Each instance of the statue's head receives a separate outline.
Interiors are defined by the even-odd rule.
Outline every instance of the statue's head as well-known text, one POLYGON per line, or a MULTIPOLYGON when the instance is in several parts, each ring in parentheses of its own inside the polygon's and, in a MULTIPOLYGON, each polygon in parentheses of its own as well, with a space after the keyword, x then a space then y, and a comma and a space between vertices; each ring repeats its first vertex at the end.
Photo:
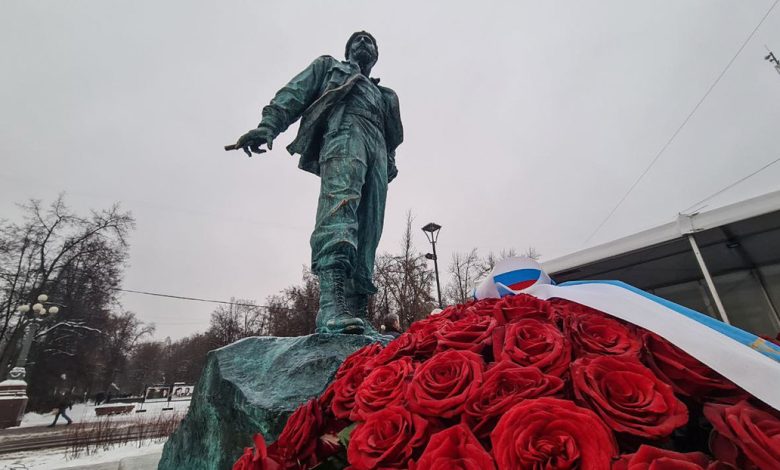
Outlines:
POLYGON ((345 50, 345 56, 348 60, 353 59, 366 68, 370 69, 378 61, 378 46, 375 38, 369 33, 365 31, 360 31, 352 34, 347 42, 345 50))

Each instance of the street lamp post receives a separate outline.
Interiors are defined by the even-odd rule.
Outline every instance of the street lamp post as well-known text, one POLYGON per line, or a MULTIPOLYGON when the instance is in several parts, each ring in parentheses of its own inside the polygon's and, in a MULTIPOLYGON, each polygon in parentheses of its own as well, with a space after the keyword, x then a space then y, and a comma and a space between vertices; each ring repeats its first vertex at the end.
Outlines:
POLYGON ((55 305, 48 306, 48 297, 45 293, 37 297, 38 302, 33 305, 27 304, 19 306, 17 310, 20 315, 20 322, 26 315, 31 317, 25 328, 25 331, 20 352, 14 367, 10 371, 6 380, 0 382, 0 428, 5 428, 13 426, 19 426, 25 410, 28 399, 26 392, 26 363, 32 343, 38 330, 38 321, 36 317, 41 318, 49 314, 57 314, 60 308, 55 305))
POLYGON ((777 72, 780 73, 780 60, 778 60, 772 51, 769 51, 769 53, 765 58, 765 60, 769 61, 772 65, 773 64, 777 72))
POLYGON ((439 308, 443 308, 440 285, 436 248, 436 243, 441 226, 432 222, 425 225, 422 229, 425 233, 428 240, 432 245, 432 252, 425 255, 426 258, 434 261, 435 274, 439 308))

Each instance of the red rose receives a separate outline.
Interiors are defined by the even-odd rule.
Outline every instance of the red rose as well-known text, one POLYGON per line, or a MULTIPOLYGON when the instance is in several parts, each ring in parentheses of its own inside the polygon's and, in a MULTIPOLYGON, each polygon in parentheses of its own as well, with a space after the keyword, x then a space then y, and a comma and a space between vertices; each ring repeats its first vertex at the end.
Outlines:
POLYGON ((510 323, 517 320, 531 318, 547 321, 551 320, 551 311, 549 302, 537 298, 527 294, 504 296, 495 306, 495 312, 500 324, 510 323))
POLYGON ((333 386, 334 382, 331 382, 328 386, 323 392, 318 399, 318 403, 325 414, 332 414, 331 406, 334 395, 334 391, 333 386))
POLYGON ((647 331, 643 337, 646 348, 645 360, 658 377, 672 385, 676 392, 699 401, 707 399, 734 403, 747 395, 739 387, 707 366, 659 336, 647 331))
POLYGON ((429 424, 425 419, 408 411, 404 406, 392 406, 370 415, 366 421, 358 424, 352 433, 347 451, 347 457, 352 469, 359 470, 366 470, 396 468, 406 468, 408 460, 420 450, 427 440, 429 424))
POLYGON ((478 300, 470 304, 468 308, 469 311, 483 316, 491 316, 495 317, 495 306, 502 300, 497 298, 486 298, 484 299, 478 300))
POLYGON ((457 321, 462 319, 469 315, 476 314, 482 316, 490 316, 495 317, 494 310, 495 306, 501 299, 487 298, 479 300, 472 300, 465 303, 448 306, 438 314, 430 316, 423 321, 433 318, 437 318, 452 321, 457 321))
POLYGON ((255 465, 253 461, 254 451, 252 447, 246 447, 242 455, 234 464, 232 468, 234 470, 254 470, 259 469, 259 465, 255 465))
POLYGON ((460 414, 469 395, 481 385, 484 366, 484 362, 481 356, 470 351, 448 350, 437 354, 417 368, 407 391, 407 401, 411 410, 424 416, 446 418, 450 418, 460 414))
POLYGON ((710 459, 704 454, 700 452, 682 453, 675 452, 646 445, 641 445, 636 453, 623 455, 617 461, 613 463, 612 470, 715 470, 717 463, 711 464, 710 459))
POLYGON ((627 324, 599 311, 577 304, 571 303, 564 317, 564 330, 571 341, 576 357, 592 355, 629 355, 637 357, 642 346, 641 338, 633 325, 627 324))
POLYGON ((495 465, 492 458, 485 450, 467 426, 460 424, 439 432, 433 435, 419 460, 415 463, 410 461, 409 470, 495 470, 495 465))
POLYGON ((244 453, 234 464, 232 470, 281 470, 282 468, 279 463, 269 456, 265 441, 262 435, 258 433, 254 435, 253 439, 255 445, 254 449, 250 447, 245 448, 244 453))
POLYGON ((363 367, 353 367, 345 373, 342 377, 335 380, 326 390, 323 396, 329 396, 330 400, 330 410, 335 417, 341 419, 348 419, 355 403, 355 394, 358 388, 370 371, 363 367))
POLYGON ((780 420, 778 416, 750 405, 747 401, 743 400, 735 405, 705 404, 703 411, 705 416, 712 424, 714 429, 710 441, 711 450, 716 457, 739 468, 750 468, 769 469, 780 469, 780 420))
POLYGON ((432 356, 437 346, 437 338, 435 334, 444 323, 449 321, 440 314, 432 315, 423 320, 417 321, 411 325, 407 332, 414 337, 415 345, 415 357, 428 358, 432 356))
POLYGON ((656 376, 636 359, 628 357, 599 356, 582 358, 571 364, 571 376, 575 396, 580 403, 595 411, 611 429, 617 432, 653 439, 669 436, 677 428, 688 422, 688 412, 686 406, 675 396, 671 387, 656 376))
POLYGON ((717 432, 714 430, 710 433, 709 446, 713 454, 719 459, 727 463, 733 467, 746 470, 760 470, 751 462, 747 458, 738 446, 732 441, 717 432))
POLYGON ((492 334, 497 322, 492 316, 482 316, 472 313, 457 321, 444 323, 435 334, 437 338, 437 351, 443 351, 449 349, 453 349, 466 350, 479 353, 492 343, 492 334))
POLYGON ((278 455, 287 463, 299 462, 303 465, 313 466, 318 463, 317 451, 321 428, 323 423, 322 413, 317 400, 313 399, 305 404, 300 406, 288 419, 282 432, 277 440, 272 446, 278 455))
POLYGON ((349 412, 354 404, 354 391, 373 366, 374 358, 384 349, 380 343, 373 343, 361 348, 347 357, 336 371, 334 379, 319 398, 319 406, 327 412, 331 412, 338 418, 345 419, 349 417, 349 412), (334 410, 333 401, 338 390, 338 402, 334 410), (343 379, 351 373, 350 377, 347 381, 343 379))
POLYGON ((335 379, 338 379, 342 377, 350 370, 356 367, 363 367, 373 359, 382 349, 382 345, 378 343, 373 343, 358 350, 346 358, 336 372, 335 379))
POLYGON ((469 314, 468 308, 473 304, 467 301, 467 303, 461 304, 452 305, 448 306, 438 314, 429 316, 428 319, 434 318, 437 319, 451 321, 457 321, 465 317, 469 314))
POLYGON ((402 357, 409 356, 415 356, 416 352, 416 341, 415 336, 407 332, 402 334, 387 344, 383 350, 373 358, 372 365, 375 366, 384 365, 402 357))
POLYGON ((538 367, 543 373, 560 377, 567 372, 571 357, 571 348, 567 339, 553 324, 535 319, 530 318, 520 320, 501 327, 497 327, 494 331, 493 350, 496 361, 509 360, 521 365, 538 367))
POLYGON ((513 406, 524 400, 554 395, 563 389, 564 383, 560 378, 543 374, 537 367, 522 367, 510 361, 501 361, 491 366, 484 374, 482 386, 474 390, 467 400, 464 410, 463 419, 480 439, 487 437, 501 416, 513 406))
POLYGON ((386 365, 377 367, 366 377, 358 388, 354 398, 355 405, 350 416, 351 421, 365 421, 368 416, 389 406, 403 404, 408 382, 415 370, 410 357, 403 357, 386 365))
POLYGON ((610 468, 611 460, 617 453, 617 447, 612 433, 596 414, 587 409, 579 407, 570 401, 546 397, 532 400, 526 400, 514 406, 501 418, 491 434, 492 452, 499 470, 573 469, 590 470, 605 470, 610 468))

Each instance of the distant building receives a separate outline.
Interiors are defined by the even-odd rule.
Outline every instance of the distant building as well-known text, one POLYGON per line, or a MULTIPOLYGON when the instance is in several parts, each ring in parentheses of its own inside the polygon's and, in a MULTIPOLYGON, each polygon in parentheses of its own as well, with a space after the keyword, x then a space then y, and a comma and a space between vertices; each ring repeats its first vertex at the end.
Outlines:
POLYGON ((775 336, 780 328, 780 191, 708 211, 689 215, 680 215, 676 221, 543 263, 544 270, 558 283, 575 280, 619 280, 719 319, 727 319, 731 324, 753 333, 775 336))

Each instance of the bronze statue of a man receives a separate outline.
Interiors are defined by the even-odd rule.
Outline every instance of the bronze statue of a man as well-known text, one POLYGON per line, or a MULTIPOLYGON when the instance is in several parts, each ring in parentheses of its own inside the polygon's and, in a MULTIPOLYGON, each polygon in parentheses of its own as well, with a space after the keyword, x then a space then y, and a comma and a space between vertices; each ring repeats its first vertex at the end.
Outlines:
POLYGON ((320 308, 316 319, 317 333, 333 333, 376 334, 367 317, 368 296, 377 291, 372 281, 375 255, 382 231, 388 183, 396 177, 395 150, 404 138, 397 95, 391 89, 378 85, 379 79, 370 78, 370 73, 378 58, 378 48, 375 38, 364 30, 353 34, 346 43, 345 62, 326 55, 318 58, 280 90, 262 112, 262 119, 258 127, 241 136, 236 144, 225 149, 242 149, 251 157, 253 153, 263 153, 262 144, 271 149, 274 138, 298 119, 302 119, 297 137, 287 148, 290 154, 300 154, 299 167, 321 177, 321 185, 315 227, 310 240, 312 269, 320 281, 320 308))

